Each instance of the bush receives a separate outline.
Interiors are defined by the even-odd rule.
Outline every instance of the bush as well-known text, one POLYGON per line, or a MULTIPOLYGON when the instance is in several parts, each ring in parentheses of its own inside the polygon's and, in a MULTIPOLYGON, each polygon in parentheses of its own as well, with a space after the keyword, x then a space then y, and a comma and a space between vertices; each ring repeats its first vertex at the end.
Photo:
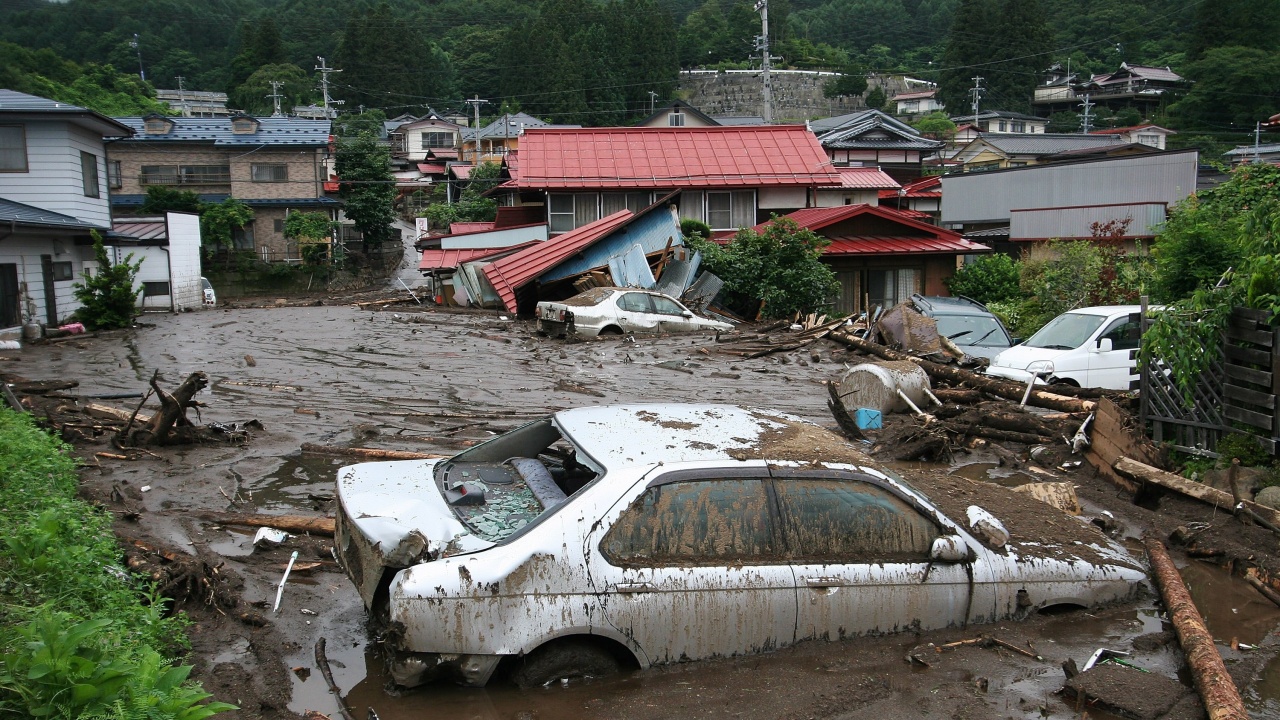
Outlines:
POLYGON ((680 223, 681 233, 685 239, 689 239, 696 235, 705 240, 710 238, 712 232, 709 225, 701 221, 690 218, 683 218, 680 223))
POLYGON ((111 264, 101 238, 95 230, 93 234, 95 259, 98 265, 97 275, 84 274, 81 282, 74 285, 73 293, 82 306, 74 315, 91 330, 129 327, 139 312, 136 302, 141 290, 133 286, 142 261, 132 264, 133 253, 128 254, 122 263, 111 264))
POLYGON ((951 295, 968 297, 984 304, 998 303, 1015 299, 1020 296, 1019 281, 1020 264, 1015 260, 1006 254, 990 254, 963 266, 951 277, 943 281, 951 295))

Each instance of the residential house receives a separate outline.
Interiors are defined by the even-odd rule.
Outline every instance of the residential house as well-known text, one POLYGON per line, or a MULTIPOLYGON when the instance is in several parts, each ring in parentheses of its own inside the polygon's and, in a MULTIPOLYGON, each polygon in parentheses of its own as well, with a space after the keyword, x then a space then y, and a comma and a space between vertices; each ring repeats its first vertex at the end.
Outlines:
MULTIPOLYGON (((914 292, 929 295, 947 295, 945 280, 953 275, 963 255, 991 252, 989 247, 963 239, 959 233, 929 224, 884 206, 855 205, 831 208, 810 208, 787 214, 787 218, 831 241, 820 258, 832 268, 840 284, 840 293, 835 306, 836 311, 853 314, 878 306, 887 308, 907 300, 914 292)), ((755 229, 761 232, 769 226, 767 221, 755 229)))
POLYGON ((73 285, 86 269, 97 267, 91 247, 93 230, 107 236, 111 228, 105 137, 126 137, 133 131, 126 125, 85 108, 9 90, 0 90, 0 334, 15 339, 26 322, 55 326, 80 307, 73 294, 73 285))
POLYGON ((1060 63, 1054 63, 1045 73, 1043 78, 1034 91, 1032 102, 1033 106, 1048 105, 1058 105, 1057 109, 1069 109, 1071 105, 1078 102, 1075 95, 1074 86, 1078 78, 1060 63))
POLYGON ((878 167, 898 182, 908 182, 923 175, 923 159, 944 147, 944 142, 924 137, 912 127, 876 109, 869 109, 845 115, 810 122, 809 126, 832 162, 838 167, 878 167))
POLYGON ((1099 130, 1094 130, 1091 134, 1102 135, 1115 135, 1121 137, 1125 142, 1144 145, 1160 150, 1165 150, 1167 137, 1177 132, 1148 123, 1134 126, 1099 130))
POLYGON ((941 214, 941 177, 934 175, 904 185, 896 189, 886 189, 879 192, 879 203, 911 218, 937 225, 941 214))
POLYGON ((1240 146, 1232 149, 1224 154, 1230 163, 1234 165, 1246 164, 1258 162, 1276 164, 1280 164, 1280 143, 1263 143, 1261 144, 1240 146))
POLYGON ((894 96, 890 100, 896 104, 896 116, 907 116, 913 118, 944 110, 944 105, 937 97, 936 87, 926 90, 902 93, 894 96))
POLYGON ((994 110, 986 110, 976 114, 960 115, 955 116, 950 119, 959 126, 963 124, 969 124, 975 126, 978 132, 985 134, 1038 134, 1045 133, 1049 121, 1038 117, 1014 112, 994 110))
POLYGON ((290 211, 323 212, 338 220, 339 201, 325 195, 326 165, 330 139, 330 121, 280 117, 254 117, 242 114, 224 118, 125 117, 116 119, 134 133, 110 145, 112 187, 111 204, 118 212, 132 213, 142 206, 147 188, 158 185, 197 193, 204 202, 217 203, 231 196, 247 204, 255 213, 253 222, 235 235, 234 248, 253 252, 265 261, 300 261, 302 255, 295 241, 284 238, 284 219, 290 211))
POLYGON ((902 186, 885 172, 876 167, 843 167, 837 169, 840 179, 840 184, 831 186, 824 186, 817 189, 814 206, 819 207, 829 207, 860 204, 877 205, 885 192, 897 192, 902 186))
POLYGON ((637 124, 638 126, 651 127, 696 127, 719 126, 721 123, 685 102, 680 100, 676 100, 664 107, 659 109, 637 124))
POLYGON ((156 99, 166 104, 175 111, 186 117, 224 117, 230 115, 234 112, 227 107, 228 95, 222 92, 202 91, 179 89, 156 89, 156 99))
POLYGON ((1128 145, 1122 137, 1114 135, 1094 135, 1043 133, 1035 134, 988 134, 984 133, 959 149, 950 159, 959 164, 965 173, 1020 167, 1039 164, 1045 157, 1069 151, 1082 150, 1111 146, 1128 145))
POLYGON ((628 127, 568 129, 536 128, 525 131, 519 155, 518 172, 492 192, 506 205, 541 206, 552 236, 566 233, 627 208, 635 213, 674 192, 671 202, 679 208, 680 217, 707 223, 713 231, 728 232, 758 224, 772 213, 784 213, 814 205, 818 188, 839 186, 842 179, 815 138, 804 126, 775 125, 738 127, 628 127))
POLYGON ((1138 107, 1146 117, 1187 85, 1185 79, 1169 68, 1123 64, 1114 72, 1094 75, 1082 82, 1058 65, 1051 66, 1036 91, 1032 102, 1034 111, 1046 117, 1056 111, 1075 110, 1086 96, 1094 105, 1116 109, 1127 107, 1138 107))
POLYGON ((767 124, 762 116, 744 115, 731 115, 727 116, 712 116, 718 125, 725 126, 755 126, 767 124))
POLYGON ((1054 239, 1090 239, 1107 224, 1119 231, 1115 238, 1126 241, 1134 249, 1155 235, 1169 208, 1197 190, 1198 152, 1192 148, 1124 156, 1053 163, 979 173, 950 174, 942 177, 942 226, 964 233, 968 239, 986 238, 999 251, 1017 254, 1026 244, 1054 239), (974 231, 988 231, 979 236, 974 231))
POLYGON ((474 165, 489 161, 500 162, 509 154, 519 150, 520 138, 526 130, 537 128, 578 128, 578 125, 552 125, 525 113, 517 113, 503 115, 480 129, 471 128, 462 130, 460 160, 474 165))
POLYGON ((139 290, 138 305, 142 310, 179 311, 202 308, 203 302, 200 218, 195 213, 167 212, 162 216, 117 219, 113 224, 110 240, 114 263, 129 255, 140 265, 135 281, 139 290))
POLYGON ((393 158, 404 160, 411 164, 426 162, 430 153, 451 153, 456 160, 461 144, 461 133, 464 128, 432 112, 420 118, 397 124, 388 133, 393 158))

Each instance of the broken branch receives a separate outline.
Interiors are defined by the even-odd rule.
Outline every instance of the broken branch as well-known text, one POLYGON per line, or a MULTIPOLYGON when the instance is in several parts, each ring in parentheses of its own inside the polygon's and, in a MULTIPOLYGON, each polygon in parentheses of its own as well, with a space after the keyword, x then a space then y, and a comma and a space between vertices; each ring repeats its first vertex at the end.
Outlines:
POLYGON ((373 459, 396 460, 431 459, 442 459, 450 456, 439 454, 365 448, 354 448, 319 445, 305 442, 301 447, 302 452, 306 454, 345 456, 373 459))

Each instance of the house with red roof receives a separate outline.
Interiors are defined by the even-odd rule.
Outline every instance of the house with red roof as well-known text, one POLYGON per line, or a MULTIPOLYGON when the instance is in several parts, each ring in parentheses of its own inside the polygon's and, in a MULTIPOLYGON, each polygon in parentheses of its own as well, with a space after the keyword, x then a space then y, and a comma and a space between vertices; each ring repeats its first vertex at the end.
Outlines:
MULTIPOLYGON (((831 240, 821 259, 835 271, 841 290, 834 309, 853 314, 875 306, 890 307, 908 299, 914 293, 929 295, 948 295, 944 281, 953 275, 963 255, 992 252, 987 246, 966 240, 958 233, 925 222, 884 206, 853 205, 849 206, 798 210, 785 216, 802 227, 831 240)), ((755 226, 756 232, 763 232, 772 221, 755 226)))
POLYGON ((504 205, 542 206, 552 237, 579 229, 625 209, 635 214, 668 194, 681 219, 704 221, 715 231, 732 231, 766 221, 772 213, 783 214, 816 205, 819 188, 838 188, 844 181, 813 134, 803 126, 759 126, 555 128, 527 128, 521 139, 518 174, 493 192, 504 205))
POLYGON ((941 213, 941 177, 936 175, 922 178, 895 189, 888 189, 879 191, 879 203, 915 219, 936 224, 941 213))

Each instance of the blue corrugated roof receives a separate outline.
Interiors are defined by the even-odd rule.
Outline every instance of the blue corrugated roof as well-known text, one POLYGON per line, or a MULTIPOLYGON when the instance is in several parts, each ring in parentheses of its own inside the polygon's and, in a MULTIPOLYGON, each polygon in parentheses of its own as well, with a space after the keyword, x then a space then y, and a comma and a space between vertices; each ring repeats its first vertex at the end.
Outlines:
POLYGON ((117 121, 134 130, 135 134, 128 142, 151 143, 210 143, 216 146, 256 146, 260 145, 321 147, 328 145, 331 128, 330 120, 313 120, 285 117, 268 117, 254 118, 259 124, 256 132, 237 134, 232 131, 233 118, 168 117, 163 119, 173 123, 172 131, 164 134, 146 134, 144 117, 120 117, 117 121))
POLYGON ((0 198, 0 222, 7 223, 11 222, 26 225, 37 225, 55 228, 90 229, 107 229, 104 227, 92 224, 71 216, 0 198))
MULTIPOLYGON (((240 198, 241 202, 251 207, 279 207, 312 206, 337 207, 343 204, 339 200, 327 197, 304 197, 300 198, 258 198, 250 199, 240 198)), ((123 207, 139 207, 146 201, 146 194, 111 194, 110 199, 111 205, 123 207)), ((214 204, 223 202, 231 196, 227 194, 198 194, 200 201, 204 203, 214 204)))

